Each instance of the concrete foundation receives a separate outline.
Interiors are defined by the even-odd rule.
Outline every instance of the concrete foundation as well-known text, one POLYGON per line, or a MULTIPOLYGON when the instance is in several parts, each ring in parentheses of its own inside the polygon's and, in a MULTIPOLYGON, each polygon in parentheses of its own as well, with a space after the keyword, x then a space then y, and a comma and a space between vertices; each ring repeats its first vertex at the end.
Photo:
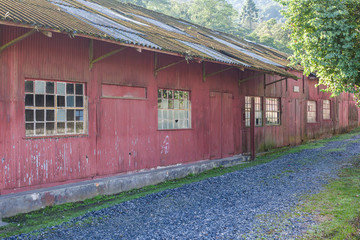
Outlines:
POLYGON ((80 201, 94 197, 98 195, 111 195, 130 190, 145 187, 143 186, 154 185, 165 181, 177 179, 185 177, 190 174, 195 174, 221 166, 228 167, 243 163, 250 158, 246 156, 239 155, 233 157, 216 160, 209 160, 188 164, 178 165, 133 173, 118 175, 110 177, 59 186, 0 196, 0 216, 5 217, 14 216, 21 213, 25 213, 40 209, 49 206, 58 205, 66 203, 80 201))

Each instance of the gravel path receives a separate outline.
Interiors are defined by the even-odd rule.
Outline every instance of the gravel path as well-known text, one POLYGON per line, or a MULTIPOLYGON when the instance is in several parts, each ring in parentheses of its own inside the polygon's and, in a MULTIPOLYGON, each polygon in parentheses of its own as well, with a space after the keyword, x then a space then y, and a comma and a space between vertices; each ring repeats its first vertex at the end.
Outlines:
POLYGON ((10 239, 156 239, 293 239, 300 235, 310 226, 314 223, 309 215, 302 213, 294 213, 294 207, 301 202, 301 195, 319 192, 329 180, 335 178, 339 169, 354 156, 360 154, 360 135, 351 139, 339 142, 331 142, 320 148, 305 150, 298 153, 285 155, 271 162, 187 185, 176 189, 167 190, 130 201, 98 211, 88 213, 84 216, 58 226, 37 231, 35 237, 30 234, 19 235, 10 239))

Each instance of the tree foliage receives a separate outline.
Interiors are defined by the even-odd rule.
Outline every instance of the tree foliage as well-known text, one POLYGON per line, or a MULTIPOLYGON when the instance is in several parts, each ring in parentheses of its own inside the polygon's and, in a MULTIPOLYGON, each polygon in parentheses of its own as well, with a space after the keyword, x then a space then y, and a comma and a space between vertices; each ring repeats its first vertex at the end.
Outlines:
POLYGON ((240 22, 242 25, 242 26, 252 30, 254 29, 254 25, 258 22, 259 18, 259 10, 256 6, 255 2, 252 0, 246 0, 242 8, 240 15, 240 22))
POLYGON ((344 91, 354 93, 360 95, 360 11, 360 7, 359 0, 336 0, 332 1, 326 0, 279 0, 286 8, 285 14, 287 27, 291 32, 291 39, 290 46, 294 52, 293 56, 291 59, 294 64, 300 63, 304 68, 305 74, 316 73, 319 78, 319 83, 327 86, 329 91, 336 95, 344 91))

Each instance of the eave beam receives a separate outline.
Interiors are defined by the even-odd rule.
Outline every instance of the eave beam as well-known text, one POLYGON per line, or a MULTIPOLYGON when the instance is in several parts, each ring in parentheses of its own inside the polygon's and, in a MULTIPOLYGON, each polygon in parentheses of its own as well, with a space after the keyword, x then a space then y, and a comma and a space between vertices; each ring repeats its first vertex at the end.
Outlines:
POLYGON ((28 32, 17 38, 12 40, 12 41, 9 42, 0 47, 0 53, 9 47, 23 40, 32 35, 38 31, 37 29, 33 29, 28 32))
POLYGON ((264 88, 266 88, 268 86, 281 81, 289 79, 287 78, 289 77, 286 77, 282 78, 278 80, 265 84, 264 83, 264 88))
POLYGON ((265 76, 265 74, 263 73, 258 73, 260 74, 256 74, 252 76, 242 79, 238 79, 240 80, 238 82, 240 87, 241 83, 245 82, 249 80, 251 80, 263 75, 265 76))
POLYGON ((112 51, 105 54, 95 59, 94 58, 94 50, 93 41, 91 38, 89 48, 89 54, 90 70, 92 69, 95 63, 100 61, 111 56, 116 54, 126 49, 128 47, 123 47, 112 51))
POLYGON ((232 66, 224 69, 222 69, 218 71, 208 74, 206 74, 205 62, 203 62, 203 82, 206 82, 206 78, 213 76, 218 74, 229 70, 235 68, 233 67, 232 66))
POLYGON ((158 53, 155 53, 154 66, 155 64, 154 71, 154 76, 156 77, 158 73, 159 72, 168 68, 174 66, 183 62, 188 61, 185 59, 183 59, 173 63, 167 65, 162 67, 158 67, 158 53))

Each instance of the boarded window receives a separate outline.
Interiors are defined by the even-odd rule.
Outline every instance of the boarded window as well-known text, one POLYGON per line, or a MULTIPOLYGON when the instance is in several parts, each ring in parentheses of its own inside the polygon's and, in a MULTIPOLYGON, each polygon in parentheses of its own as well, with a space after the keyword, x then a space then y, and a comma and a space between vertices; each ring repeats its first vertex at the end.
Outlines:
POLYGON ((170 90, 160 89, 158 91, 158 130, 169 129, 186 129, 191 128, 191 108, 190 93, 187 91, 170 90))
POLYGON ((134 99, 146 99, 146 88, 142 87, 123 86, 113 85, 103 84, 102 87, 102 97, 109 98, 115 98, 134 99))
POLYGON ((266 98, 266 124, 269 125, 280 125, 280 102, 278 98, 266 98))
POLYGON ((85 132, 86 119, 85 94, 84 84, 80 83, 72 83, 55 81, 25 80, 25 128, 26 136, 44 136, 63 135, 84 134, 85 132))
MULTIPOLYGON (((261 97, 253 97, 254 98, 255 110, 255 126, 262 126, 263 122, 262 111, 262 101, 261 97)), ((251 101, 252 97, 247 96, 245 96, 245 126, 248 127, 250 126, 250 119, 251 105, 251 101)))
POLYGON ((323 100, 323 119, 325 120, 329 120, 331 118, 330 115, 330 100, 323 100))
POLYGON ((307 122, 310 123, 315 123, 316 121, 316 101, 307 101, 307 122))

